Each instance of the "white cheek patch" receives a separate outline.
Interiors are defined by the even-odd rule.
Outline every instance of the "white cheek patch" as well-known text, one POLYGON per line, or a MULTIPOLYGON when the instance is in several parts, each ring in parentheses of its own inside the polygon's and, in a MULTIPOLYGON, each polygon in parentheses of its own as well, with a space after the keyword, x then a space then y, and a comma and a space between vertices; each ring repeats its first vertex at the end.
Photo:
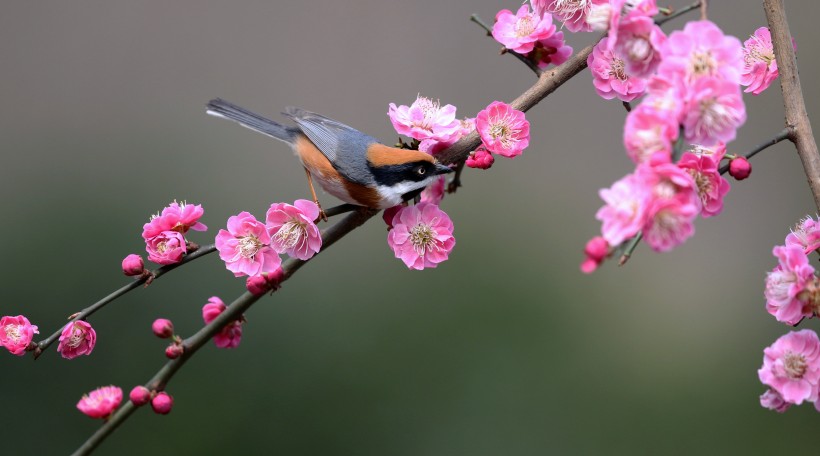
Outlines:
POLYGON ((419 182, 406 181, 395 184, 391 186, 387 186, 381 185, 376 188, 385 202, 384 208, 391 207, 400 204, 402 201, 402 195, 415 190, 426 187, 435 181, 439 176, 435 175, 419 182))

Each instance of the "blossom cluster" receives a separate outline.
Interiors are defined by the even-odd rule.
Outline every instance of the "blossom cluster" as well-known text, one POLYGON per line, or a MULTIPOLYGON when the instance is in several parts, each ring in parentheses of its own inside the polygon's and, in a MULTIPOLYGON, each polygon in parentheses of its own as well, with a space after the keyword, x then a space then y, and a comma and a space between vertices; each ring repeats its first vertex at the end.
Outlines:
POLYGON ((265 274, 275 274, 280 270, 281 262, 280 253, 303 260, 309 259, 321 249, 322 239, 318 228, 314 222, 319 216, 320 210, 317 204, 311 201, 299 199, 293 205, 285 203, 273 203, 268 210, 264 223, 258 220, 251 214, 243 211, 227 220, 227 229, 219 230, 215 242, 220 258, 226 263, 226 268, 238 276, 259 276, 265 274))
MULTIPOLYGON (((387 114, 396 131, 413 139, 412 147, 435 156, 466 135, 477 131, 483 143, 466 159, 466 165, 473 168, 488 169, 494 162, 493 154, 511 158, 521 155, 529 143, 529 124, 523 113, 500 101, 495 101, 477 114, 475 118, 456 119, 456 107, 448 104, 442 107, 440 103, 419 95, 410 106, 390 104, 387 114)), ((398 206, 385 210, 384 219, 389 228, 388 243, 396 257, 401 259, 409 269, 431 268, 446 260, 455 244, 452 221, 439 206, 445 194, 446 178, 442 175, 421 193, 419 203, 415 206, 398 206)), ((548 26, 540 22, 534 26, 540 30, 548 26)))
POLYGON ((530 6, 524 3, 515 14, 509 10, 502 10, 497 13, 492 31, 492 36, 507 49, 522 55, 535 64, 538 68, 543 69, 550 65, 559 65, 565 62, 572 53, 573 49, 565 43, 563 32, 558 30, 553 23, 553 15, 543 9, 536 8, 531 11, 530 6))
MULTIPOLYGON (((208 228, 199 221, 204 212, 202 206, 173 201, 159 213, 152 216, 148 223, 143 226, 142 236, 145 241, 149 260, 160 265, 166 265, 180 262, 182 258, 188 251, 188 243, 184 235, 190 230, 199 231, 204 231, 208 228)), ((127 262, 123 261, 123 268, 126 273, 127 262)), ((129 258, 134 261, 133 256, 129 258)))
MULTIPOLYGON (((84 414, 94 419, 108 419, 121 404, 123 397, 123 390, 117 386, 111 385, 98 388, 84 395, 77 404, 77 408, 84 414)), ((134 405, 141 406, 150 402, 155 414, 169 414, 173 405, 173 398, 164 391, 153 391, 141 385, 133 388, 128 397, 134 405)))
MULTIPOLYGON (((16 316, 3 316, 0 320, 0 344, 13 355, 22 356, 28 351, 36 349, 36 344, 32 342, 34 334, 39 334, 38 326, 31 324, 28 318, 22 315, 16 316)), ((63 358, 70 359, 84 355, 90 355, 96 344, 96 332, 88 322, 79 319, 71 321, 62 328, 59 337, 58 351, 63 358)))

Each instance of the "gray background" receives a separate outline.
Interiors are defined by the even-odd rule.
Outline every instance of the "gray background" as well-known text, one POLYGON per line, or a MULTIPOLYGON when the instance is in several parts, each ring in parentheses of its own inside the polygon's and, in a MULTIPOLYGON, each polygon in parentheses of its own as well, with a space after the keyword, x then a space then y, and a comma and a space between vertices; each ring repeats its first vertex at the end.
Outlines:
MULTIPOLYGON (((533 126, 530 149, 513 161, 499 159, 490 172, 466 172, 464 189, 442 203, 456 225, 457 245, 450 260, 435 270, 409 272, 387 247, 385 227, 377 218, 308 265, 278 293, 250 310, 241 346, 233 352, 206 347, 168 385, 177 405, 166 418, 141 409, 100 448, 99 454, 355 454, 359 455, 708 454, 816 451, 817 412, 809 404, 780 415, 759 408, 761 349, 789 330, 764 312, 763 277, 775 264, 770 252, 799 217, 816 212, 793 147, 786 142, 754 158, 752 178, 732 185, 722 216, 697 222, 697 236, 670 254, 653 254, 643 245, 626 268, 608 264, 590 277, 578 273, 584 242, 600 229, 594 215, 601 202, 596 192, 632 170, 620 141, 625 113, 619 103, 598 98, 585 71, 527 114, 533 126)), ((204 102, 217 95, 271 116, 293 104, 340 119, 390 143, 396 138, 386 115, 388 103, 409 104, 418 93, 458 106, 459 116, 473 115, 494 100, 510 101, 535 81, 532 74, 467 19, 474 11, 490 21, 500 8, 516 9, 517 1, 313 1, 309 2, 83 1, 5 2, 0 19, 0 154, 1 315, 25 314, 48 335, 67 317, 125 282, 118 264, 128 252, 142 253, 141 224, 175 197, 204 205, 208 233, 193 233, 192 240, 208 244, 229 216, 245 209, 261 216, 269 204, 308 196, 301 168, 284 145, 204 114, 204 102)), ((201 327, 200 308, 212 294, 230 300, 244 289, 213 255, 124 298, 91 319, 100 339, 93 356, 66 362, 52 351, 36 361, 0 355, 1 435, 17 454, 66 454, 99 426, 73 408, 82 393, 107 383, 129 388, 148 379, 162 364, 164 344, 149 333, 153 318, 171 317, 183 336, 201 327)), ((817 1, 787 2, 810 114, 818 112, 817 1)), ((758 97, 746 96, 749 119, 728 151, 741 153, 778 132, 784 123, 778 85, 758 97)), ((712 2, 709 16, 728 33, 744 38, 766 22, 759 2, 712 2)), ((592 37, 569 36, 577 50, 592 37)), ((682 28, 682 19, 664 28, 682 28)))

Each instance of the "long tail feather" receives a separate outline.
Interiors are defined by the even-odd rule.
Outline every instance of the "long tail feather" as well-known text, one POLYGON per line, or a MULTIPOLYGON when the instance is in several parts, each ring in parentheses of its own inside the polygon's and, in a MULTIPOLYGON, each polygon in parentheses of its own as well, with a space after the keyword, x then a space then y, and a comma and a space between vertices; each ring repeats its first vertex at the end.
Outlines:
POLYGON ((236 122, 245 127, 288 143, 292 145, 299 130, 297 127, 289 127, 254 113, 224 100, 217 98, 208 102, 207 107, 207 113, 214 116, 228 119, 236 122))

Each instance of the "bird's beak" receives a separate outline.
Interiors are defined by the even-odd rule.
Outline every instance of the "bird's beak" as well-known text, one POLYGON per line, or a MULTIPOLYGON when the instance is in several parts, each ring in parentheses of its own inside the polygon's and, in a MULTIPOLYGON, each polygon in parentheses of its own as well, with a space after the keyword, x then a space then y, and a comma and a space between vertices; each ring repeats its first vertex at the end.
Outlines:
POLYGON ((436 175, 446 174, 454 171, 450 167, 437 163, 436 163, 435 167, 436 171, 436 175))

